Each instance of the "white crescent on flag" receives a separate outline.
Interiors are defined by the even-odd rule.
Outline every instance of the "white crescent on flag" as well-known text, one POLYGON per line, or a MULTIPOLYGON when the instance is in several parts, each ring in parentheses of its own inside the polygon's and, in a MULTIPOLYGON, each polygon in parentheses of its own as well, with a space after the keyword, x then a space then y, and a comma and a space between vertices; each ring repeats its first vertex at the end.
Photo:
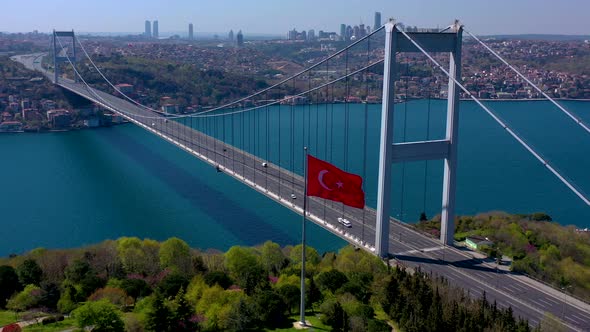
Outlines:
POLYGON ((330 171, 324 170, 323 170, 319 172, 318 177, 319 184, 325 189, 329 191, 330 191, 334 190, 325 185, 325 182, 324 184, 323 179, 324 175, 328 173, 330 171))

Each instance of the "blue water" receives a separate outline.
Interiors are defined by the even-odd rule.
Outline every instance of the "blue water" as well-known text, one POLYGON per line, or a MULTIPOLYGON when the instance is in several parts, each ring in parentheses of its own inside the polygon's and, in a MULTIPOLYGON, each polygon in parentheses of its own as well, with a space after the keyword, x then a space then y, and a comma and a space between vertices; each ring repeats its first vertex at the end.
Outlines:
MULTIPOLYGON (((0 247, 0 255, 23 252, 37 247, 60 248, 73 247, 125 236, 145 237, 162 240, 172 236, 179 236, 194 247, 225 250, 233 245, 255 245, 270 239, 284 245, 298 243, 300 235, 300 217, 175 147, 132 125, 62 133, 34 134, 6 134, 0 136, 2 182, 0 186, 0 227, 3 237, 0 247)), ((228 141, 233 143, 274 163, 280 163, 284 168, 302 171, 302 145, 308 146, 312 154, 365 177, 367 204, 375 205, 380 105, 337 105, 286 107, 268 109, 269 119, 267 124, 265 108, 253 114, 235 116, 232 130, 231 118, 211 120, 193 120, 192 125, 228 141), (295 121, 293 134, 288 126, 292 113, 295 121), (241 132, 242 120, 249 129, 241 132), (269 126, 268 142, 265 132, 269 126)), ((457 209, 461 215, 494 210, 501 210, 516 213, 547 212, 559 223, 590 227, 590 209, 572 193, 474 103, 464 101, 461 106, 457 209)), ((548 102, 495 102, 488 104, 517 131, 579 186, 582 191, 590 192, 590 136, 548 102)), ((409 222, 415 221, 423 210, 431 217, 441 211, 442 161, 430 161, 425 172, 426 162, 395 164, 394 173, 393 215, 409 222)), ((445 102, 425 100, 396 105, 395 141, 406 141, 443 138, 445 102)), ((321 251, 335 250, 345 242, 312 225, 308 241, 321 251)), ((566 101, 565 106, 590 124, 590 103, 566 101)))

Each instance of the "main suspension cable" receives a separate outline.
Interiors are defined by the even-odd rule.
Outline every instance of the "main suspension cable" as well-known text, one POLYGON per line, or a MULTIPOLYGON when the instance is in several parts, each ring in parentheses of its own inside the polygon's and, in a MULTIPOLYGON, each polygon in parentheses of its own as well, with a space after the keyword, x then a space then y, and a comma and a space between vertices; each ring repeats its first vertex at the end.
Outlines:
MULTIPOLYGON (((204 111, 194 114, 189 114, 178 116, 176 117, 186 117, 201 114, 205 114, 229 108, 232 106, 253 98, 262 94, 267 91, 284 84, 300 76, 334 58, 351 48, 377 33, 385 27, 383 26, 376 30, 375 30, 370 34, 358 40, 341 50, 336 52, 323 60, 283 80, 246 97, 240 98, 232 102, 204 111)), ((78 42, 86 55, 97 71, 101 72, 89 56, 78 39, 78 42)), ((101 73, 101 76, 116 90, 120 92, 119 89, 115 88, 109 80, 101 73)), ((153 111, 155 110, 143 105, 143 107, 153 111)), ((130 97, 125 97, 137 104, 137 101, 133 101, 130 97)))
MULTIPOLYGON (((368 65, 338 78, 306 91, 289 96, 265 104, 249 108, 241 109, 236 111, 211 114, 204 114, 214 110, 207 110, 209 111, 189 115, 192 117, 198 118, 226 116, 253 111, 270 106, 279 104, 282 102, 292 101, 292 100, 323 88, 358 74, 370 68, 383 62, 383 59, 379 59, 368 65)), ((155 119, 160 120, 163 116, 151 116, 141 115, 120 110, 118 112, 137 118, 150 119, 155 119)), ((88 89, 94 90, 94 88, 90 87, 77 70, 76 73, 82 80, 88 89)), ((170 119, 180 118, 184 116, 171 116, 170 119)), ((101 97, 100 99, 104 101, 101 97)))

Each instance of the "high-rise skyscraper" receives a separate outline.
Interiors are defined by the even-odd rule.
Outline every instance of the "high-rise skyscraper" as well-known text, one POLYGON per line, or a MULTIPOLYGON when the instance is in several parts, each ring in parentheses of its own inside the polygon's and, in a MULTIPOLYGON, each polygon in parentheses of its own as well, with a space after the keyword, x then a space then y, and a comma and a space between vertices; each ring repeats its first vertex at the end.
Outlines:
POLYGON ((381 12, 375 12, 374 19, 374 23, 373 30, 375 30, 381 27, 381 12))
POLYGON ((237 35, 237 45, 238 47, 242 47, 244 43, 242 31, 240 29, 237 35))
POLYGON ((155 38, 159 38, 159 24, 157 20, 156 19, 153 23, 153 37, 155 38))
POLYGON ((150 38, 152 36, 151 23, 149 20, 146 20, 145 23, 145 29, 144 36, 148 38, 150 38))
POLYGON ((192 40, 193 38, 194 40, 194 34, 193 25, 191 22, 188 27, 189 31, 188 29, 188 38, 192 40))
POLYGON ((358 33, 357 38, 361 38, 365 36, 366 34, 365 25, 361 23, 359 26, 359 35, 358 33))
POLYGON ((340 36, 341 40, 347 40, 346 31, 346 24, 341 24, 340 27, 340 36))
POLYGON ((228 37, 229 41, 233 42, 234 40, 234 34, 233 30, 230 30, 229 35, 228 33, 228 37))

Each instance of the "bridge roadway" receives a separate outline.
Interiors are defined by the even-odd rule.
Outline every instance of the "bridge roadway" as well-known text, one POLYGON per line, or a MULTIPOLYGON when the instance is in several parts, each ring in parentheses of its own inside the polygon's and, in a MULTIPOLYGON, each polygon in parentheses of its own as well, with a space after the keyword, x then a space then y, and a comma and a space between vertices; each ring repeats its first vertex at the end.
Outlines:
MULTIPOLYGON (((488 261, 476 258, 472 252, 456 247, 442 246, 438 240, 418 232, 407 225, 392 218, 390 222, 390 252, 394 258, 389 262, 444 277, 450 284, 466 290, 474 297, 481 297, 484 292, 490 302, 496 301, 499 307, 505 308, 511 306, 515 314, 529 320, 532 325, 538 325, 547 311, 560 319, 570 330, 590 331, 590 305, 525 276, 507 271, 488 261)), ((59 85, 104 107, 123 116, 132 122, 172 143, 272 199, 302 215, 303 189, 303 178, 286 170, 182 124, 171 120, 166 121, 161 115, 139 107, 122 99, 95 89, 91 92, 84 86, 67 79, 60 79, 59 85), (262 162, 267 162, 267 167, 262 166, 262 162), (290 197, 295 193, 296 199, 290 197)), ((371 252, 375 234, 375 210, 368 208, 363 210, 344 207, 338 203, 331 203, 312 197, 308 202, 308 219, 352 244, 371 252), (352 228, 346 228, 338 224, 337 219, 343 215, 352 222, 352 228)), ((51 79, 51 75, 43 70, 38 59, 42 54, 31 56, 19 56, 14 58, 29 68, 41 71, 51 79)))

